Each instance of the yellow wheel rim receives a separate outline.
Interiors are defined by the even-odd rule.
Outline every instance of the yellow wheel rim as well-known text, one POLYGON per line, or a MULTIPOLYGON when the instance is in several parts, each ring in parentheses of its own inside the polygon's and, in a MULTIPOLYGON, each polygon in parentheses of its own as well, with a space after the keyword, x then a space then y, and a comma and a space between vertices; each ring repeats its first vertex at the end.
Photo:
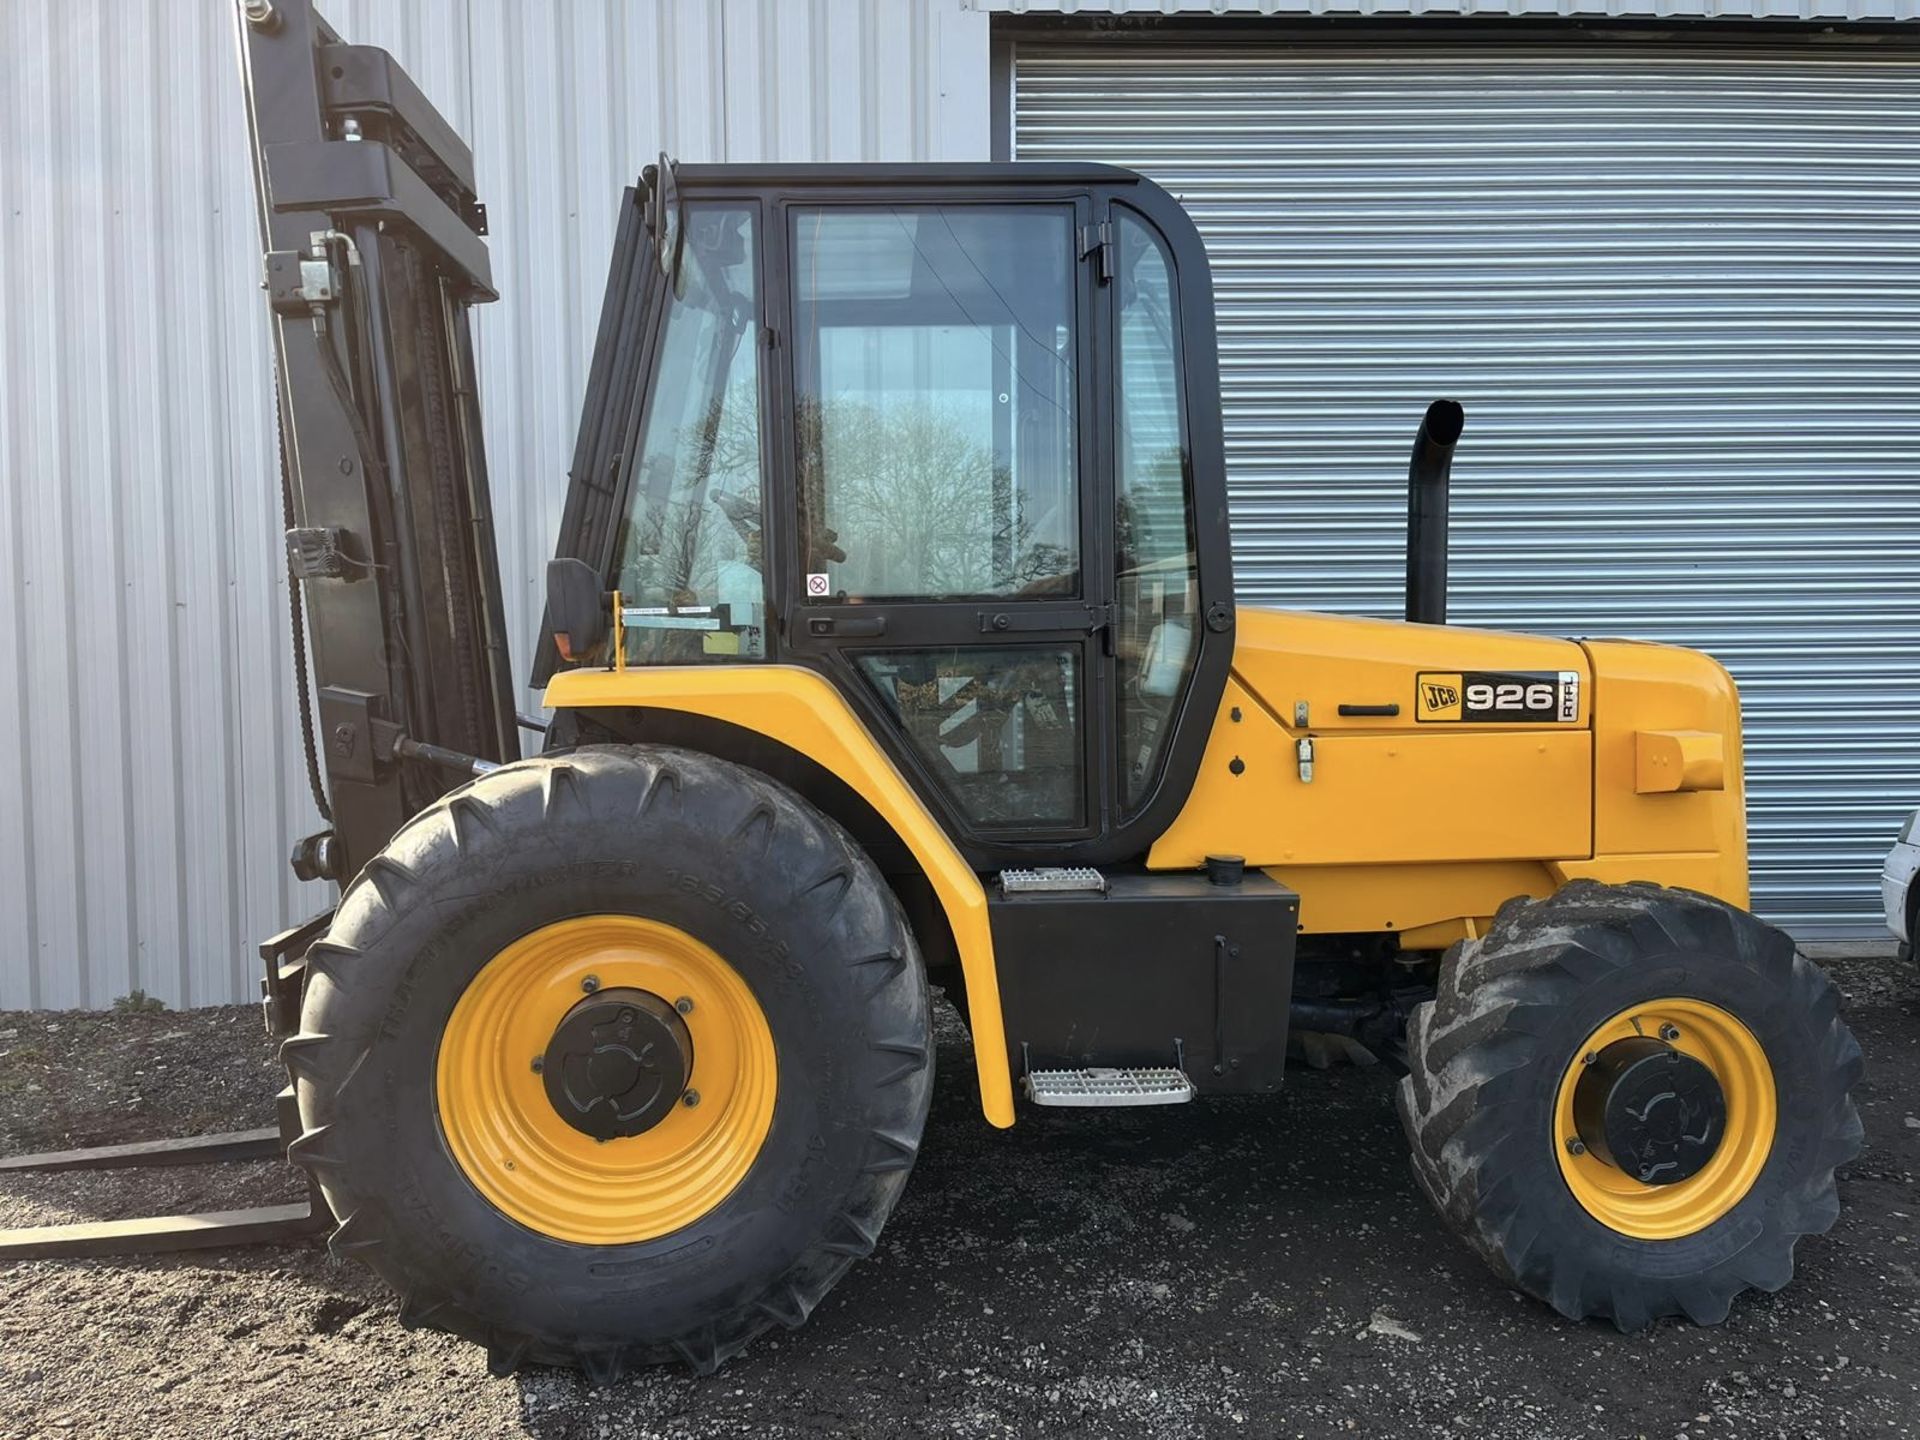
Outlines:
POLYGON ((1727 1214, 1750 1190, 1770 1154, 1776 1126, 1777 1102, 1772 1072, 1760 1043, 1742 1022, 1720 1007, 1694 999, 1671 997, 1653 1000, 1613 1016, 1589 1035, 1573 1056, 1557 1090, 1553 1144, 1562 1175, 1577 1201, 1596 1220, 1622 1234, 1645 1240, 1670 1240, 1697 1233, 1727 1214), (1638 1036, 1661 1039, 1710 1068, 1721 1088, 1727 1111, 1722 1139, 1712 1158, 1695 1175, 1669 1185, 1648 1185, 1590 1153, 1575 1153, 1569 1142, 1577 1137, 1573 1096, 1587 1059, 1612 1043, 1638 1036))
POLYGON ((742 977, 711 948, 671 925, 633 916, 599 915, 557 922, 525 936, 488 960, 457 1002, 441 1039, 436 1070, 438 1117, 450 1148, 465 1176, 500 1211, 541 1234, 575 1243, 609 1245, 648 1240, 674 1232, 710 1212, 732 1193, 755 1162, 772 1122, 777 1081, 774 1042, 765 1015, 742 977), (601 1142, 575 1128, 553 1107, 535 1058, 543 1057, 558 1025, 590 987, 644 990, 680 1007, 693 1054, 687 1087, 698 1103, 679 1103, 643 1133, 601 1142))

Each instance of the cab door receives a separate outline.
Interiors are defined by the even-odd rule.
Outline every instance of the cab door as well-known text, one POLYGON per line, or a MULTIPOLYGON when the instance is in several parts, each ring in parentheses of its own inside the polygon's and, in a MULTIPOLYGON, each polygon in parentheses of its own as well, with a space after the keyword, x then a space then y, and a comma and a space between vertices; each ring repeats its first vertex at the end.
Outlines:
POLYGON ((791 332, 790 411, 796 539, 784 636, 789 654, 829 667, 956 835, 988 847, 1071 843, 1099 835, 1109 823, 1103 653, 1112 596, 1094 523, 1088 278, 1078 244, 1090 217, 1086 197, 1053 196, 1009 204, 945 196, 891 197, 883 204, 804 199, 785 206, 791 332))
MULTIPOLYGON (((1209 606, 1202 603, 1187 317, 1192 301, 1173 248, 1149 215, 1094 188, 1011 183, 1019 172, 995 170, 993 184, 847 193, 800 192, 780 198, 774 288, 784 294, 778 410, 790 544, 779 577, 782 655, 830 674, 975 864, 1104 862, 1143 854, 1190 779, 1228 660, 1232 611, 1220 507, 1209 606)), ((1205 304, 1203 393, 1211 393, 1212 335, 1203 254, 1187 254, 1205 304)))

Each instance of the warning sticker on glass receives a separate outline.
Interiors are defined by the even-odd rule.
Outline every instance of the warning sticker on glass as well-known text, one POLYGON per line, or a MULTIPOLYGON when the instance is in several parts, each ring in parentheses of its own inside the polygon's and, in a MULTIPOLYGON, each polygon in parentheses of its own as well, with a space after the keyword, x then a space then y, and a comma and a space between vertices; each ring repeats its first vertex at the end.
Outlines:
POLYGON ((806 577, 806 593, 809 598, 827 598, 830 594, 830 576, 825 573, 809 573, 806 577))

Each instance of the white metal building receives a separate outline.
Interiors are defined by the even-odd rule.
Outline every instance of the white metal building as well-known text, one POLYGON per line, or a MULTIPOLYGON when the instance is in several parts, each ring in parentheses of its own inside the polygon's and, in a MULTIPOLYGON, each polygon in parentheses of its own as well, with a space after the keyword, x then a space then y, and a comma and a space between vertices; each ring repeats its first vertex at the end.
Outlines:
MULTIPOLYGON (((1470 414, 1455 475, 1454 616, 1459 622, 1676 640, 1721 656, 1747 697, 1756 909, 1807 937, 1878 933, 1874 872, 1902 812, 1920 800, 1920 86, 1918 0, 636 0, 549 6, 494 0, 350 0, 321 7, 350 39, 389 47, 475 146, 502 301, 478 313, 479 353, 512 633, 528 655, 622 186, 661 148, 687 160, 1091 158, 1133 165, 1166 183, 1196 215, 1216 266, 1238 587, 1246 599, 1389 615, 1398 607, 1406 448, 1425 402, 1451 394, 1470 414)), ((322 906, 285 869, 290 841, 311 828, 292 708, 265 327, 231 21, 219 4, 8 0, 0 19, 0 672, 13 678, 0 749, 0 1006, 104 1004, 136 987, 178 1006, 251 998, 254 941, 322 906)))

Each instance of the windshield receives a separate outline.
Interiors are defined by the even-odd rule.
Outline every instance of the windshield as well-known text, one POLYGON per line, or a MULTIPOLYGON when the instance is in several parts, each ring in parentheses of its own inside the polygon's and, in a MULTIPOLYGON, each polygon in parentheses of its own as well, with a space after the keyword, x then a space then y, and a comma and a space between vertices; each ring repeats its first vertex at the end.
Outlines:
POLYGON ((690 663, 758 658, 766 652, 758 373, 754 333, 757 299, 753 213, 744 205, 688 205, 678 294, 670 303, 618 549, 617 584, 622 596, 626 655, 631 663, 690 663))

